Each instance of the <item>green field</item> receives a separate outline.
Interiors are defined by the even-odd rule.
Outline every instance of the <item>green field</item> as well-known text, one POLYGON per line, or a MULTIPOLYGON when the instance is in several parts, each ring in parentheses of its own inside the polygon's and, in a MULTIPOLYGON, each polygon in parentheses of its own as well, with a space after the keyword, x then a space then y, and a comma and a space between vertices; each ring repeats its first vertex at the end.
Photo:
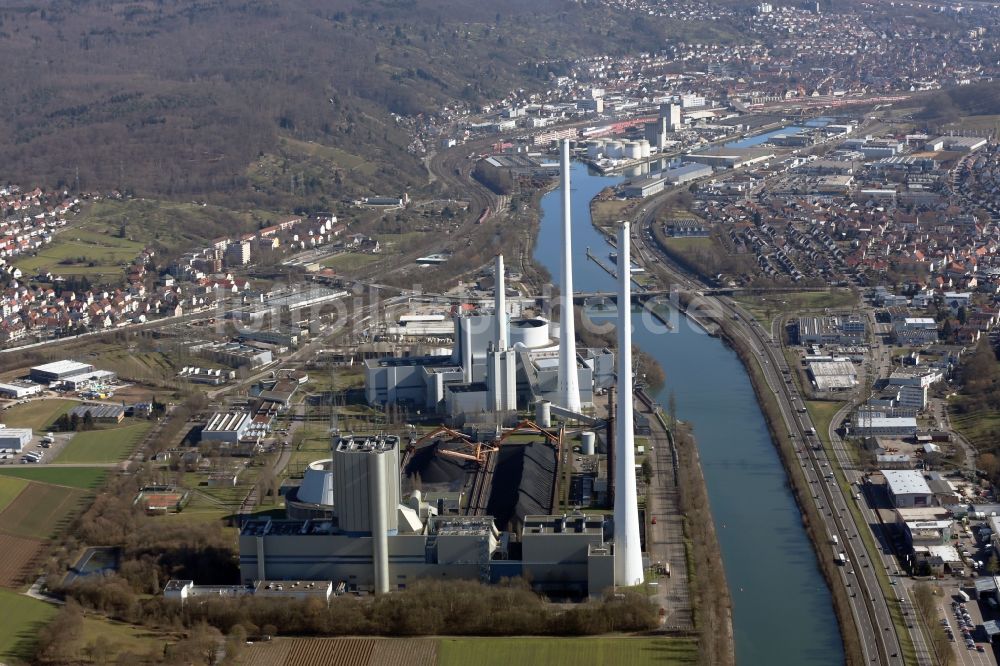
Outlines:
POLYGON ((83 489, 91 489, 97 487, 103 480, 107 472, 107 468, 93 467, 37 467, 30 465, 0 467, 0 476, 14 477, 44 483, 66 486, 83 489))
POLYGON ((0 511, 7 507, 20 493, 28 484, 27 480, 21 479, 14 477, 6 476, 8 477, 0 477, 0 511))
POLYGON ((152 422, 140 421, 130 425, 109 429, 95 430, 78 433, 73 437, 54 461, 58 463, 112 463, 120 461, 127 457, 152 426, 152 422))
POLYGON ((379 256, 371 254, 342 253, 321 261, 321 265, 340 271, 350 271, 362 269, 379 260, 379 256))
POLYGON ((57 611, 55 607, 41 601, 27 597, 5 589, 0 588, 0 617, 4 618, 4 627, 0 634, 0 661, 8 661, 18 659, 27 661, 30 657, 36 633, 39 628, 50 621, 57 611))
POLYGON ((108 234, 89 231, 83 228, 69 228, 56 235, 52 243, 43 247, 37 255, 17 260, 17 266, 23 271, 33 274, 41 270, 47 270, 59 275, 86 275, 90 277, 122 277, 125 266, 140 253, 143 248, 142 244, 108 234))
POLYGON ((59 416, 67 411, 79 401, 67 399, 43 399, 39 400, 32 400, 24 404, 16 405, 0 413, 4 423, 9 427, 31 428, 36 431, 47 430, 59 416))
POLYGON ((616 665, 629 666, 693 664, 698 662, 697 644, 693 639, 673 638, 652 639, 646 638, 573 638, 517 637, 513 638, 457 638, 441 639, 438 648, 438 666, 465 666, 472 663, 478 666, 508 666, 512 664, 543 664, 547 666, 577 666, 584 663, 588 666, 616 665))
POLYGON ((84 494, 82 490, 39 483, 30 483, 22 492, 0 515, 0 531, 20 537, 45 540, 52 536, 78 509, 84 494))
POLYGON ((831 309, 847 309, 856 307, 858 303, 857 294, 847 289, 792 292, 771 292, 760 294, 746 294, 734 298, 759 321, 766 326, 770 319, 779 314, 794 315, 808 311, 831 309))

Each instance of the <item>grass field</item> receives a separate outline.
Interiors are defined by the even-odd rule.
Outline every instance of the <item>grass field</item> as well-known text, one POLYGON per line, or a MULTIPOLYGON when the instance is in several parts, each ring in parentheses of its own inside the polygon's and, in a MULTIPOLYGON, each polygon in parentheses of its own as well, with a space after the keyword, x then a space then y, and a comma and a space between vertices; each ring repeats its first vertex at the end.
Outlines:
POLYGON ((30 483, 7 508, 0 512, 0 531, 16 536, 39 539, 47 539, 75 512, 84 494, 82 490, 39 483, 30 483))
POLYGON ((0 477, 0 512, 9 505, 28 484, 27 480, 21 479, 14 477, 0 477))
POLYGON ((19 659, 28 660, 34 641, 35 633, 40 627, 49 622, 56 613, 55 607, 43 602, 6 590, 0 589, 0 617, 4 617, 4 629, 0 633, 0 661, 19 659))
POLYGON ((26 465, 0 467, 0 476, 7 476, 45 483, 66 486, 83 489, 92 489, 99 485, 107 473, 107 468, 69 467, 38 467, 26 465))
POLYGON ((321 261, 322 265, 340 271, 349 271, 362 269, 379 260, 377 255, 370 254, 342 253, 321 261))
POLYGON ((48 430, 59 416, 69 411, 79 401, 67 399, 41 399, 14 406, 0 413, 0 417, 8 427, 31 428, 36 431, 48 430))
POLYGON ((109 429, 88 431, 76 434, 57 457, 54 462, 61 463, 115 463, 127 457, 152 426, 151 421, 140 421, 130 425, 109 429))
POLYGON ((47 270, 60 275, 83 275, 102 278, 121 277, 124 267, 144 249, 142 244, 108 234, 98 233, 81 228, 70 228, 56 235, 52 243, 43 247, 37 255, 17 261, 17 266, 31 275, 40 270, 47 270))
POLYGON ((583 664, 590 666, 614 665, 631 666, 693 664, 698 662, 697 645, 693 639, 599 638, 572 638, 519 637, 515 638, 465 638, 441 639, 438 646, 438 666, 508 666, 512 664, 543 664, 547 666, 576 666, 583 664))
POLYGON ((857 294, 847 289, 775 293, 765 294, 747 294, 735 298, 738 302, 763 324, 775 316, 781 314, 796 315, 803 312, 816 310, 854 308, 857 304, 857 294))

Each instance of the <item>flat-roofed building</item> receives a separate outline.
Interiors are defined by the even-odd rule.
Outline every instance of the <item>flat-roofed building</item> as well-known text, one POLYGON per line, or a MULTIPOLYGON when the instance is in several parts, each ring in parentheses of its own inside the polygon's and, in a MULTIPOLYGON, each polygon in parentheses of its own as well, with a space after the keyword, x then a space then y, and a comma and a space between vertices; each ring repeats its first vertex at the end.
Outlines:
POLYGON ((30 368, 29 372, 29 376, 32 381, 47 385, 73 376, 91 372, 95 370, 93 365, 78 362, 70 360, 61 360, 30 368))
POLYGON ((0 429, 0 450, 5 450, 19 452, 27 445, 31 442, 33 434, 32 428, 8 428, 4 427, 0 429))
POLYGON ((224 413, 216 413, 210 418, 206 427, 202 430, 201 437, 202 441, 216 441, 237 444, 251 425, 252 420, 249 414, 245 412, 226 412, 224 413))
POLYGON ((894 507, 899 508, 927 507, 933 505, 933 493, 923 475, 919 470, 880 470, 886 480, 888 492, 894 507))
POLYGON ((10 382, 0 382, 0 396, 15 399, 19 399, 40 393, 43 389, 43 385, 33 382, 15 380, 10 382))

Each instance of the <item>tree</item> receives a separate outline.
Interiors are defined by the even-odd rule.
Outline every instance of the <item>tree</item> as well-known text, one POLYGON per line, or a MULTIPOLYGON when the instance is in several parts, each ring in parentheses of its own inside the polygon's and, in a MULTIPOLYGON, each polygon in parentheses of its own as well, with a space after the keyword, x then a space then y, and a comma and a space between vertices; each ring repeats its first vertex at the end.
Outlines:
POLYGON ((986 568, 988 572, 992 575, 996 575, 1000 570, 1000 559, 998 559, 997 554, 993 553, 990 557, 987 563, 986 568))
POLYGON ((80 426, 80 421, 79 417, 75 412, 70 417, 70 430, 74 431, 78 431, 80 426))
POLYGON ((83 421, 83 430, 92 430, 94 426, 94 419, 92 414, 90 410, 86 410, 83 421))

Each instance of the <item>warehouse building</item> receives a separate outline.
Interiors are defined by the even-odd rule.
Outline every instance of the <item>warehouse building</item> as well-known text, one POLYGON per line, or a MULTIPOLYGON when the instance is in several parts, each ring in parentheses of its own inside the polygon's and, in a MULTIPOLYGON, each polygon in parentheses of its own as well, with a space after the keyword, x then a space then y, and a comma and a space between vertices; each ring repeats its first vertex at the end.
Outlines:
POLYGON ((864 412, 855 412, 851 430, 853 435, 861 437, 891 437, 906 438, 915 436, 917 428, 916 417, 906 417, 886 416, 882 413, 874 412, 870 416, 866 416, 864 412))
POLYGON ((70 360, 62 360, 30 368, 29 373, 29 378, 33 381, 42 384, 47 385, 65 380, 73 377, 93 372, 96 369, 91 365, 70 360))
POLYGON ((623 195, 627 198, 645 198, 654 195, 663 191, 666 180, 662 175, 658 174, 632 180, 623 189, 623 195))
POLYGON ((0 383, 0 397, 15 399, 20 399, 41 393, 44 387, 40 384, 28 381, 15 381, 0 383))
POLYGON ((827 344, 844 345, 856 345, 865 343, 866 326, 864 321, 858 314, 848 316, 813 316, 799 317, 797 325, 797 337, 799 345, 827 344))
POLYGON ((880 470, 881 474, 885 477, 889 496, 895 508, 900 509, 919 507, 928 507, 933 505, 933 493, 923 475, 919 470, 880 470))
POLYGON ((201 434, 202 441, 214 441, 234 444, 238 444, 250 427, 252 420, 249 414, 242 412, 229 412, 225 413, 215 413, 208 422, 201 434))
POLYGON ((86 404, 77 405, 70 409, 69 414, 71 418, 74 416, 83 421, 89 413, 92 420, 97 423, 103 423, 118 424, 124 419, 125 413, 125 406, 114 404, 86 404))
POLYGON ((705 164, 693 163, 686 163, 662 172, 662 176, 672 185, 679 185, 712 175, 713 171, 712 167, 705 164))
POLYGON ((0 427, 0 450, 20 452, 24 446, 29 445, 32 439, 33 431, 29 428, 12 428, 0 427))

